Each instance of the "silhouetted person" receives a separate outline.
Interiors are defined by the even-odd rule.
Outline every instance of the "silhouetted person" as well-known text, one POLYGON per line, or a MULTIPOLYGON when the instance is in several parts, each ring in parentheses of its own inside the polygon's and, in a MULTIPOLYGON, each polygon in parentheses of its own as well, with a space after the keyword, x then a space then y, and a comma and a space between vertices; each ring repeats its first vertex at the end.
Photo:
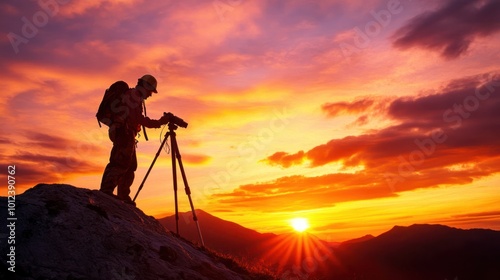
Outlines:
POLYGON ((109 128, 109 137, 113 144, 109 161, 104 171, 100 187, 100 191, 113 196, 114 189, 118 186, 117 195, 118 199, 130 204, 135 205, 129 195, 131 186, 134 180, 134 174, 137 168, 136 145, 136 136, 142 126, 150 128, 158 128, 162 125, 168 122, 167 117, 163 117, 158 120, 153 120, 143 115, 143 101, 151 96, 153 92, 157 94, 157 81, 152 75, 145 75, 139 79, 136 87, 128 90, 121 101, 120 114, 113 117, 112 122, 109 128))

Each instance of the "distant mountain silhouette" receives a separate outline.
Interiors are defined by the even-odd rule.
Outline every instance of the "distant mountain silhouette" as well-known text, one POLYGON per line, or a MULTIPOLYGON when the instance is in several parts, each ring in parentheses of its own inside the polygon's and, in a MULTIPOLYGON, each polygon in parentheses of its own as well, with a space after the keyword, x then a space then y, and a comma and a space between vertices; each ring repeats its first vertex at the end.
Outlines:
MULTIPOLYGON (((253 257, 260 256, 261 252, 255 252, 255 245, 264 243, 276 237, 276 234, 268 233, 263 234, 247 228, 233 222, 223 220, 212 215, 202 210, 198 209, 196 211, 205 245, 206 247, 214 249, 220 252, 230 254, 239 257, 253 257)), ((179 232, 180 236, 196 243, 200 242, 197 229, 195 223, 192 218, 192 211, 186 212, 179 213, 179 232)), ((175 215, 159 219, 159 222, 166 228, 176 233, 175 215)))
POLYGON ((345 241, 338 244, 339 245, 344 245, 357 243, 364 242, 371 239, 376 238, 373 235, 369 234, 358 238, 357 238, 345 241))
MULTIPOLYGON (((310 234, 288 234, 280 235, 259 233, 232 222, 225 221, 200 210, 197 211, 206 246, 215 250, 262 263, 280 272, 283 279, 325 279, 424 280, 433 279, 442 280, 469 279, 500 280, 500 232, 486 229, 477 229, 465 230, 439 225, 418 224, 407 227, 396 226, 387 232, 375 237, 368 235, 338 244, 325 242, 310 234)), ((180 235, 195 242, 199 238, 191 215, 183 212, 179 221, 180 235)), ((161 223, 175 232, 175 217, 160 219, 161 223)))
POLYGON ((407 227, 395 226, 389 231, 367 241, 342 244, 336 251, 344 266, 349 267, 350 272, 366 279, 493 279, 500 279, 500 232, 486 229, 474 229, 466 230, 453 228, 441 225, 418 224, 407 227))

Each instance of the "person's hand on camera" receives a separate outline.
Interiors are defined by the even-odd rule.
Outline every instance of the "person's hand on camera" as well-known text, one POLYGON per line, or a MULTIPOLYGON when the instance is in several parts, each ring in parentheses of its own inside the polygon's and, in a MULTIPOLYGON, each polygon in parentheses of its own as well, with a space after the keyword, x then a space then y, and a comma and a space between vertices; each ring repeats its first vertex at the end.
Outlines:
POLYGON ((171 114, 169 112, 168 114, 164 114, 159 120, 162 125, 168 124, 169 123, 171 118, 171 114))

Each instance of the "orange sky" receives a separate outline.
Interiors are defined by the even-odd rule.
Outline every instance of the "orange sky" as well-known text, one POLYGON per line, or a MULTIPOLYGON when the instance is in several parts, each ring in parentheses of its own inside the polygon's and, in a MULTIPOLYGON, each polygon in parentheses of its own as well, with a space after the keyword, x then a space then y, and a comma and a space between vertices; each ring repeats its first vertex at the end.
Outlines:
MULTIPOLYGON (((482 227, 500 230, 500 174, 500 99, 499 60, 500 30, 498 1, 411 1, 407 0, 331 1, 209 1, 24 1, 7 0, 0 4, 2 81, 4 96, 0 102, 4 132, 0 138, 1 162, 7 175, 7 165, 16 165, 16 190, 18 194, 38 183, 66 183, 97 190, 111 147, 106 128, 99 128, 94 116, 105 89, 115 80, 125 80, 132 86, 141 75, 148 73, 158 78, 158 94, 147 100, 148 116, 158 119, 164 111, 175 113, 189 123, 188 129, 179 128, 177 136, 195 207, 261 232, 285 233, 291 230, 288 220, 297 217, 309 218, 309 231, 328 241, 340 241, 368 234, 378 234, 394 226, 418 223, 439 223, 463 228, 482 227)), ((137 200, 138 207, 150 215, 163 216, 174 212, 170 155, 163 151, 137 200)), ((149 129, 147 142, 141 135, 138 146, 139 167, 132 190, 134 196, 167 130, 149 129)), ((180 211, 191 210, 180 180, 180 211)), ((6 195, 6 185, 2 185, 2 195, 6 195)))

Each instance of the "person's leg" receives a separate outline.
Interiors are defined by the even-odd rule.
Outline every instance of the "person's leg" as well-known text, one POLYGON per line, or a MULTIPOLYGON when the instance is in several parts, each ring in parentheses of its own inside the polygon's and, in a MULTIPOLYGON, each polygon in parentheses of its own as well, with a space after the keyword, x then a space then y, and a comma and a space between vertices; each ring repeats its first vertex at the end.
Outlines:
POLYGON ((110 154, 110 158, 103 174, 100 189, 103 192, 112 196, 114 190, 125 175, 129 169, 132 155, 135 157, 135 149, 133 155, 130 147, 135 148, 135 139, 127 135, 127 131, 122 127, 117 127, 111 126, 109 133, 109 137, 113 143, 113 147, 110 154))
POLYGON ((119 199, 120 199, 127 202, 131 202, 132 200, 129 195, 131 191, 130 192, 130 188, 133 183, 135 176, 135 172, 137 168, 137 160, 135 146, 135 142, 134 140, 134 145, 132 145, 131 158, 129 167, 125 173, 120 179, 118 183, 118 195, 119 199))

